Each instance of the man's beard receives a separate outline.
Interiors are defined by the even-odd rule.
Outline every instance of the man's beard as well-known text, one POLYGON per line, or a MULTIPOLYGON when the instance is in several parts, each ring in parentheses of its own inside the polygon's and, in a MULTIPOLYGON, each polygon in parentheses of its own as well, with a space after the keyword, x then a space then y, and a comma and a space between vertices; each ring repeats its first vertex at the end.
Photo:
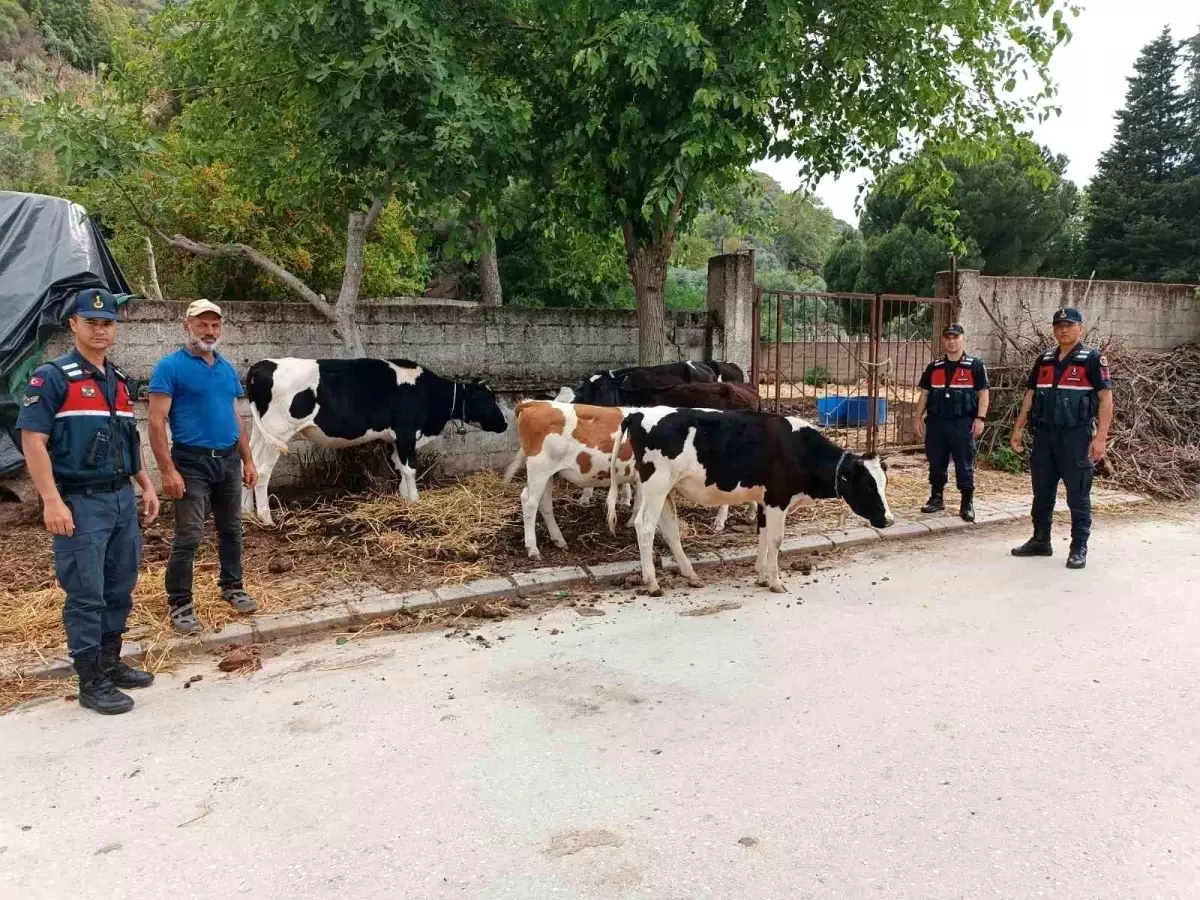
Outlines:
POLYGON ((213 352, 220 343, 220 338, 207 338, 194 335, 189 333, 188 336, 188 343, 191 348, 205 352, 213 352))

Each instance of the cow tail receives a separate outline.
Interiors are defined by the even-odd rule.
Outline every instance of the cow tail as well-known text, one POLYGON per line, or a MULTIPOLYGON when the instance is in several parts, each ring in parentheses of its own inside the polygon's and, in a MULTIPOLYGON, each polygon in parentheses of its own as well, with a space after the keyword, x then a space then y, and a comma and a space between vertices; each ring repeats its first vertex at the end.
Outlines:
POLYGON ((509 483, 526 459, 526 455, 523 449, 518 449, 517 453, 506 469, 503 475, 503 483, 509 483))
POLYGON ((281 441, 270 434, 263 425, 256 405, 252 400, 249 404, 252 426, 252 432, 269 445, 274 447, 281 453, 288 454, 288 448, 286 442, 281 441))
POLYGON ((623 420, 615 438, 612 452, 610 456, 610 481, 606 504, 606 517, 608 528, 611 533, 616 533, 617 508, 617 501, 619 492, 618 477, 618 463, 620 452, 626 437, 624 422, 623 420))

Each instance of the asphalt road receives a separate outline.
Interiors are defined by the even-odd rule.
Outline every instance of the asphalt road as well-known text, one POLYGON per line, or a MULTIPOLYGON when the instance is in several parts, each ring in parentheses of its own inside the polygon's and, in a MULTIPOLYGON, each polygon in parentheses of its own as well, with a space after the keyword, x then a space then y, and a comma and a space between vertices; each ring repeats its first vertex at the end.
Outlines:
POLYGON ((1200 886, 1200 524, 1100 521, 1088 570, 1064 570, 1065 544, 1054 559, 1015 561, 1006 550, 1025 530, 995 530, 862 551, 807 579, 791 573, 792 594, 776 596, 743 581, 631 604, 602 603, 606 615, 584 617, 573 609, 488 624, 467 636, 401 635, 292 648, 251 677, 224 677, 208 659, 139 693, 133 714, 106 719, 59 700, 0 718, 0 897, 24 900, 149 897, 211 898, 728 898, 736 900, 815 898, 1196 898, 1200 886), (744 605, 708 615, 682 616, 685 609, 724 603, 744 605), (184 691, 183 679, 196 672, 205 678, 184 691))

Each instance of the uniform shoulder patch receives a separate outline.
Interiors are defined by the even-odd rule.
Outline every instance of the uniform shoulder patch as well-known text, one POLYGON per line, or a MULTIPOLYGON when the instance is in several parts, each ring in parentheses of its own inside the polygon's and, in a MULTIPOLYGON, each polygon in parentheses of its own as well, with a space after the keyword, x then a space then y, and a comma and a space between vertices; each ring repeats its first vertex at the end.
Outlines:
POLYGON ((1101 366, 1108 368, 1109 364, 1106 354, 1101 353, 1099 359, 1101 366))
POLYGON ((29 382, 29 387, 34 388, 40 388, 45 384, 45 380, 42 376, 34 375, 29 382))
POLYGON ((37 403, 42 399, 40 395, 36 394, 28 394, 23 397, 22 404, 25 408, 31 406, 37 403))

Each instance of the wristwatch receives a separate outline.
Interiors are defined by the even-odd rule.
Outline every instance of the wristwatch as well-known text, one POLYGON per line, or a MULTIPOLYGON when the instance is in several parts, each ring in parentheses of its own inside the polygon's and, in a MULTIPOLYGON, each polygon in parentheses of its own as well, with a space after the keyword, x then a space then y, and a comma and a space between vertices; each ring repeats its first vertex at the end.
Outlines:
POLYGON ((982 421, 986 421, 985 417, 978 415, 974 417, 977 420, 982 421))

